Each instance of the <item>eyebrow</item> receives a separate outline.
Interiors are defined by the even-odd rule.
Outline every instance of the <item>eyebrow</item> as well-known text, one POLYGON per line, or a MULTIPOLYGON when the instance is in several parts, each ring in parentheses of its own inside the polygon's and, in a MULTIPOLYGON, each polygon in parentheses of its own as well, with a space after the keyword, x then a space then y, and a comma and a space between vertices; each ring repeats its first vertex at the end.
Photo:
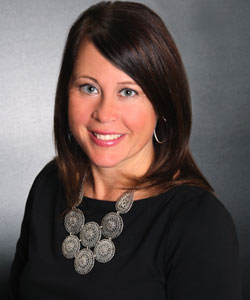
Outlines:
MULTIPOLYGON (((85 78, 87 78, 93 81, 98 84, 98 80, 97 80, 94 78, 90 76, 86 75, 81 75, 83 76, 80 76, 74 79, 85 78)), ((121 81, 123 82, 118 82, 118 84, 124 84, 139 85, 134 81, 121 81)))
POLYGON ((98 81, 94 78, 90 76, 85 75, 81 75, 83 76, 75 77, 75 80, 81 78, 86 78, 90 79, 95 82, 98 83, 98 81))
POLYGON ((132 81, 125 81, 123 82, 118 82, 118 84, 127 84, 138 85, 136 82, 132 81))

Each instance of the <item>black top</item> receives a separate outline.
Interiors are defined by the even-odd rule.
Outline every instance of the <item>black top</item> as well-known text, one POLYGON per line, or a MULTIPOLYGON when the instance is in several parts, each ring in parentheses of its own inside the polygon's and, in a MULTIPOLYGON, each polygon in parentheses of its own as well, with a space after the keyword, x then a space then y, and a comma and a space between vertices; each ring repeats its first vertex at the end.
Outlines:
MULTIPOLYGON (((67 207, 63 188, 58 178, 56 165, 53 161, 45 167, 37 177, 31 189, 27 202, 20 237, 18 241, 15 258, 12 266, 10 280, 11 294, 9 299, 42 300, 70 300, 74 299, 89 300, 109 299, 120 300, 167 300, 236 300, 241 299, 240 285, 238 243, 234 224, 230 215, 221 202, 210 193, 198 187, 182 186, 176 187, 160 195, 135 201, 130 211, 122 216, 124 223, 124 229, 120 236, 113 240, 116 250, 114 257, 107 263, 96 262, 91 272, 86 275, 79 275, 74 269, 74 260, 65 258, 62 254, 61 247, 63 241, 68 234, 63 226, 64 218, 59 216, 67 207)), ((115 210, 115 202, 85 198, 80 206, 84 213, 87 221, 96 221, 99 225, 104 215, 115 210)))

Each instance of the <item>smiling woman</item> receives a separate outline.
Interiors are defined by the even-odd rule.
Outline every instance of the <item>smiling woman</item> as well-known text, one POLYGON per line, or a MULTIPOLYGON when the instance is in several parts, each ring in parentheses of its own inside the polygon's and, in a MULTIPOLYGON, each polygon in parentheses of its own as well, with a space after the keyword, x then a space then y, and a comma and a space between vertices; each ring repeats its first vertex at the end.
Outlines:
POLYGON ((233 221, 227 210, 216 197, 213 189, 199 170, 192 157, 188 146, 191 128, 191 113, 189 87, 180 55, 172 38, 159 16, 142 4, 130 2, 108 1, 94 5, 80 15, 70 30, 66 44, 57 88, 54 117, 54 132, 57 155, 38 175, 28 197, 22 228, 10 277, 10 299, 120 299, 155 299, 159 300, 204 299, 241 299, 238 242, 233 221))
MULTIPOLYGON (((154 153, 152 135, 156 125, 157 117, 152 104, 139 86, 125 73, 117 68, 99 53, 92 43, 84 42, 79 51, 76 64, 73 73, 73 77, 69 86, 69 102, 68 111, 69 127, 78 144, 88 157, 90 164, 95 166, 99 171, 99 167, 112 167, 114 172, 124 172, 129 175, 141 176, 145 174, 152 162, 154 153), (135 171, 134 166, 138 166, 135 171)), ((88 189, 88 193, 90 193, 91 185, 88 189)))

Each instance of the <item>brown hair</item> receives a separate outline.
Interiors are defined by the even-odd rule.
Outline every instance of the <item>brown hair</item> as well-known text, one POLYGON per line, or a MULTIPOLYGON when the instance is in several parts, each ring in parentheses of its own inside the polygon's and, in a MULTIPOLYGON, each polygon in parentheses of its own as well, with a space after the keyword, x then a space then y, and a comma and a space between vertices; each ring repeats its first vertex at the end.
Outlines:
POLYGON ((143 178, 135 179, 135 184, 157 187, 159 192, 167 190, 174 186, 182 184, 196 185, 213 192, 213 189, 199 170, 192 157, 188 146, 191 128, 191 108, 189 87, 184 67, 181 58, 174 41, 160 17, 149 8, 142 4, 132 2, 110 1, 105 1, 92 6, 81 14, 71 28, 66 42, 57 86, 54 117, 54 133, 57 156, 56 160, 59 169, 59 173, 64 185, 69 207, 72 207, 77 200, 79 189, 83 175, 89 166, 88 158, 72 136, 68 139, 68 88, 79 48, 83 41, 87 40, 94 44, 101 54, 117 67, 132 77, 143 90, 152 104, 159 117, 156 130, 160 140, 167 140, 161 144, 154 141, 155 158, 147 173, 143 178), (166 119, 165 123, 162 118, 166 119))

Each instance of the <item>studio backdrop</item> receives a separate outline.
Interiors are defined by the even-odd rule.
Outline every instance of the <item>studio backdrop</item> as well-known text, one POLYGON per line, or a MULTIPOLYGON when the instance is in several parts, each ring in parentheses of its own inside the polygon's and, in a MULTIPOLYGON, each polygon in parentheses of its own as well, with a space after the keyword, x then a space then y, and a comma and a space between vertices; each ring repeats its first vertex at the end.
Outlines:
MULTIPOLYGON (((188 75, 192 95, 193 123, 191 139, 191 149, 199 166, 234 219, 239 238, 243 283, 243 300, 250 299, 250 180, 250 82, 250 1, 244 0, 150 0, 140 1, 153 9, 162 17, 173 36, 181 53, 188 75)), ((46 163, 55 156, 52 136, 54 96, 63 48, 69 26, 82 11, 98 1, 84 0, 21 0, 0 0, 0 115, 1 119, 0 158, 0 184, 1 188, 0 233, 0 282, 1 296, 6 294, 6 285, 18 238, 27 195, 35 176, 46 163)))

